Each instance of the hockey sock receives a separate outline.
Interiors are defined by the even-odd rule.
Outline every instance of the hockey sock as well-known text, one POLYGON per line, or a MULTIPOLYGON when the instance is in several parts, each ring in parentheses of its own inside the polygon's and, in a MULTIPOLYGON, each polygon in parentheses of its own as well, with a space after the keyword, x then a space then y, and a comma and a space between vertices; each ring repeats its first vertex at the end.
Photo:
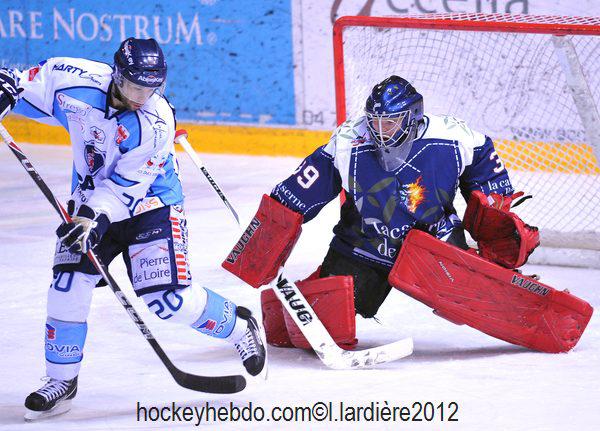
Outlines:
POLYGON ((206 305, 201 315, 191 326, 198 331, 209 336, 235 341, 239 340, 244 333, 247 325, 246 322, 236 318, 236 305, 231 301, 206 288, 207 296, 206 305))
POLYGON ((85 342, 87 331, 87 323, 73 322, 68 322, 55 319, 48 317, 46 325, 45 346, 45 351, 47 375, 53 378, 63 380, 69 380, 78 375, 83 355, 83 347, 85 342))

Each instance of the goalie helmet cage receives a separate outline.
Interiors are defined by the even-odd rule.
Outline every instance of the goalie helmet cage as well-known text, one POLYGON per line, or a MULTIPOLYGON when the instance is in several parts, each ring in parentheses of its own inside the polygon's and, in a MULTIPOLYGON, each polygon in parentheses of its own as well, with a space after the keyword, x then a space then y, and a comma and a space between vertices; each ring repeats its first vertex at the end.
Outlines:
MULTIPOLYGON (((452 115, 464 120, 470 127, 491 137, 510 174, 514 187, 535 197, 515 210, 526 222, 539 227, 542 247, 532 255, 530 262, 600 267, 600 167, 600 121, 597 109, 600 93, 600 18, 469 13, 385 17, 345 16, 335 22, 333 33, 337 120, 339 125, 347 119, 363 115, 364 104, 373 86, 390 75, 396 74, 410 81, 423 96, 426 113, 452 115)), ((464 200, 460 197, 454 201, 460 216, 464 211, 464 200)))

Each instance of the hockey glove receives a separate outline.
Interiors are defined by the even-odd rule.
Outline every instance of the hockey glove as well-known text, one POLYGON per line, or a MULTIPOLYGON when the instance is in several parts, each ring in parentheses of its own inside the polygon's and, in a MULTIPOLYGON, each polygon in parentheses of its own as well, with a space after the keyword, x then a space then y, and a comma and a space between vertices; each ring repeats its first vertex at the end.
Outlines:
POLYGON ((55 231, 64 246, 71 252, 85 254, 97 246, 105 232, 107 231, 110 224, 108 217, 103 213, 97 213, 91 208, 85 205, 82 205, 76 215, 72 217, 71 223, 64 223, 55 231))
POLYGON ((13 72, 7 69, 0 69, 0 120, 2 120, 14 107, 18 99, 18 94, 24 90, 22 89, 18 90, 17 83, 17 79, 13 72))
POLYGON ((523 265, 528 257, 539 244, 539 233, 537 227, 531 226, 523 222, 518 215, 510 211, 511 207, 518 205, 529 197, 522 197, 518 202, 512 202, 524 194, 520 192, 510 196, 503 196, 493 193, 488 196, 479 191, 472 191, 463 220, 464 227, 478 244, 480 255, 485 258, 505 267, 513 269, 523 265))

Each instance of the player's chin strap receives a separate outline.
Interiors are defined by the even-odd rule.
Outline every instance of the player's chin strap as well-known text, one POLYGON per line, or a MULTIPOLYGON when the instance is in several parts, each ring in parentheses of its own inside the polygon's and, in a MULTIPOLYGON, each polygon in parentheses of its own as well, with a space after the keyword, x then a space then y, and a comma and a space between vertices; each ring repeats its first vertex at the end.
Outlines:
POLYGON ((350 351, 340 348, 333 339, 295 283, 287 279, 284 274, 284 268, 280 267, 277 276, 270 284, 274 292, 323 363, 330 368, 339 369, 363 368, 396 360, 410 355, 413 351, 413 338, 407 338, 385 345, 364 350, 350 351))
MULTIPOLYGON (((187 373, 177 368, 171 361, 111 275, 105 265, 98 258, 93 251, 89 249, 87 256, 105 280, 129 315, 175 380, 181 386, 192 390, 211 393, 234 393, 243 390, 246 385, 246 380, 242 375, 219 376, 204 376, 187 373)), ((71 222, 71 217, 56 198, 23 152, 16 144, 4 126, 0 122, 0 136, 7 145, 60 216, 63 222, 71 222)))
POLYGON ((176 131, 175 138, 175 142, 182 146, 193 162, 206 178, 212 187, 230 211, 237 223, 238 227, 241 227, 240 224, 238 215, 221 190, 206 168, 201 160, 187 139, 188 134, 186 130, 181 129, 176 131))

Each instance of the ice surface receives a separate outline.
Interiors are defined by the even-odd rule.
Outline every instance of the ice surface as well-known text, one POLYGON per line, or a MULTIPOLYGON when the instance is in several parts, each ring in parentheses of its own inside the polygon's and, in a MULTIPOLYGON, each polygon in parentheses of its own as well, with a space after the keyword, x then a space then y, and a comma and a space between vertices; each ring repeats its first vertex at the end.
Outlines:
MULTIPOLYGON (((145 406, 202 406, 208 401, 219 408, 233 402, 240 408, 252 403, 268 411, 274 406, 310 406, 319 401, 332 402, 335 410, 339 401, 356 406, 377 402, 382 406, 411 406, 415 402, 458 402, 457 423, 422 422, 300 423, 267 422, 202 424, 213 429, 366 429, 432 429, 591 430, 600 427, 600 324, 595 314, 578 346, 571 353, 555 355, 536 353, 494 339, 465 326, 457 326, 433 315, 429 308, 393 290, 378 314, 379 322, 358 320, 359 347, 372 347, 412 335, 416 350, 411 357, 370 370, 340 371, 326 369, 313 354, 300 350, 270 348, 270 370, 267 382, 252 380, 246 390, 236 395, 211 395, 192 392, 176 385, 108 288, 95 290, 84 360, 79 382, 79 392, 69 413, 44 422, 25 424, 23 402, 28 393, 41 385, 39 378, 44 375, 43 344, 46 293, 51 277, 50 270, 57 216, 9 150, 0 148, 0 273, 3 304, 0 313, 3 344, 0 355, 0 430, 69 430, 194 429, 194 423, 136 421, 136 401, 145 406)), ((192 273, 195 281, 258 311, 258 293, 220 268, 220 263, 240 235, 231 216, 195 167, 181 154, 190 236, 192 273)), ((181 369, 212 375, 243 372, 233 347, 197 333, 191 329, 162 322, 147 310, 142 301, 134 298, 120 258, 109 268, 161 344, 181 369)), ((262 193, 266 193, 297 166, 299 159, 211 155, 200 154, 208 168, 246 224, 255 211, 262 193)), ((307 226, 287 265, 289 277, 300 278, 310 274, 324 256, 339 209, 335 201, 307 226)), ((541 274, 543 281, 557 288, 567 288, 596 307, 600 304, 600 270, 539 266, 527 266, 524 272, 541 274)), ((22 145, 27 154, 55 194, 66 200, 70 180, 70 147, 22 145)))

